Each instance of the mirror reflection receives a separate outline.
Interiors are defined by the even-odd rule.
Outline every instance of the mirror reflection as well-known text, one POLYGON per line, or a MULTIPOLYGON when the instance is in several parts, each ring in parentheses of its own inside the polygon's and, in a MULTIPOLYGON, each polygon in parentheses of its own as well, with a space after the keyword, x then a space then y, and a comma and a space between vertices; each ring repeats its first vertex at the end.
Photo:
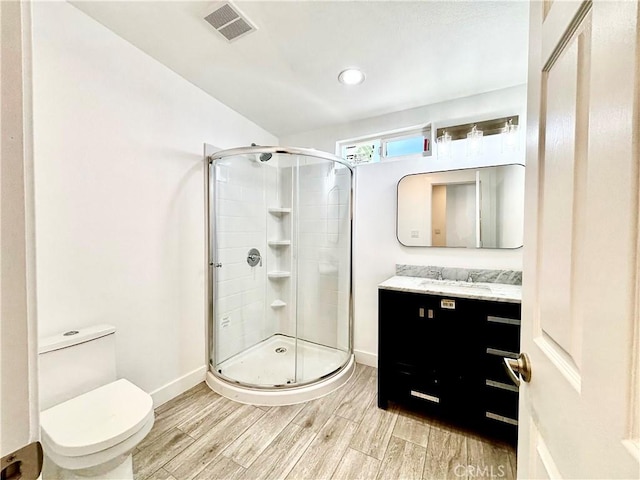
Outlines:
POLYGON ((404 246, 482 248, 517 248, 522 246, 523 236, 524 192, 524 166, 516 164, 409 175, 402 178, 398 184, 397 225, 397 238, 404 246))

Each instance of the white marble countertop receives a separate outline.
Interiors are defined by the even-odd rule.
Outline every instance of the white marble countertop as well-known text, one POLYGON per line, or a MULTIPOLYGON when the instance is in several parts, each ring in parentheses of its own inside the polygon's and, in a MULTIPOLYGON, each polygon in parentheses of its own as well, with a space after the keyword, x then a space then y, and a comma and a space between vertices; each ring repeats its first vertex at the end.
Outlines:
POLYGON ((511 303, 521 303, 522 294, 520 285, 514 285, 494 283, 474 283, 461 281, 447 280, 438 280, 419 277, 401 276, 393 276, 377 286, 381 289, 439 295, 449 295, 457 297, 511 303))

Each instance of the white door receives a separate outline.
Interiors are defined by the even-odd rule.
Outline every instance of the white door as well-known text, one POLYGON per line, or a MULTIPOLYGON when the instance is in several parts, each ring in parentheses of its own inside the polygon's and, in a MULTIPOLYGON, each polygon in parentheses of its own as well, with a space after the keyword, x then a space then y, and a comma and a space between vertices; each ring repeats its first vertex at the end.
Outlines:
POLYGON ((640 478, 640 452, 639 285, 640 250, 638 240, 640 107, 639 5, 634 1, 565 2, 548 1, 531 3, 528 105, 526 207, 522 338, 521 349, 530 355, 532 379, 521 387, 518 459, 518 478, 640 478))
POLYGON ((36 376, 35 303, 33 273, 34 262, 31 182, 32 178, 30 147, 29 80, 30 71, 29 40, 29 5, 25 3, 0 1, 0 152, 1 156, 0 181, 0 309, 1 315, 0 350, 0 467, 2 478, 34 479, 38 476, 41 462, 41 450, 36 442, 39 438, 38 410, 36 376))

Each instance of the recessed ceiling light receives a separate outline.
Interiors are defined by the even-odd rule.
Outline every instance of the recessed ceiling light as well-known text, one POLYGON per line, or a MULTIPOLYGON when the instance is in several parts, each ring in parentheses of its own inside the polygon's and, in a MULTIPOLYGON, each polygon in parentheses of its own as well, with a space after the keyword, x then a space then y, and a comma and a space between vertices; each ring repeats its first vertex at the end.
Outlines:
POLYGON ((338 76, 338 80, 342 83, 346 85, 356 85, 361 83, 364 81, 365 77, 364 73, 357 69, 351 68, 342 71, 338 76))

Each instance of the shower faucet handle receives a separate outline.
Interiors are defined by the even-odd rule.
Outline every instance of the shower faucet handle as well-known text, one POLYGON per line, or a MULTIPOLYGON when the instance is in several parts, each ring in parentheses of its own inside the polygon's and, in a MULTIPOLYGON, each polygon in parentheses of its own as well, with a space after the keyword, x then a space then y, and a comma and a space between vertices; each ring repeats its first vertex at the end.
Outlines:
POLYGON ((255 267, 259 263, 261 267, 262 265, 262 258, 260 253, 257 249, 253 248, 248 252, 247 257, 247 262, 251 267, 255 267))

